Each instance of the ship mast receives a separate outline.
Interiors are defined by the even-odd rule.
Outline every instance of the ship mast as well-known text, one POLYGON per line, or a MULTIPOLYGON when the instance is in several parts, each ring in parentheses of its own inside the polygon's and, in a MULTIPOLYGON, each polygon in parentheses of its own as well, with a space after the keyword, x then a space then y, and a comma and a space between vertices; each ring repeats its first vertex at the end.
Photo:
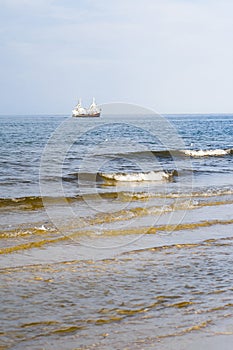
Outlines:
POLYGON ((93 100, 92 103, 89 108, 89 113, 94 114, 99 112, 98 106, 97 106, 95 102, 95 98, 93 96, 93 100))

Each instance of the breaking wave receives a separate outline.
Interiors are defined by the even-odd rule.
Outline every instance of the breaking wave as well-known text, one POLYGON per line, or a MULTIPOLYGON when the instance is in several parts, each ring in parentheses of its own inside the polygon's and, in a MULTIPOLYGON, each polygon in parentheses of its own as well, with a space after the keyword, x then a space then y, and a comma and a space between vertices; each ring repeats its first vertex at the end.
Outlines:
POLYGON ((233 154, 233 148, 228 148, 230 149, 217 149, 201 150, 203 149, 197 150, 193 149, 181 150, 176 149, 158 150, 149 150, 123 153, 95 154, 95 156, 108 157, 117 157, 130 158, 128 159, 135 158, 142 158, 154 156, 160 158, 184 157, 187 156, 195 157, 212 156, 224 156, 233 154))
POLYGON ((113 181, 124 182, 132 182, 151 181, 171 181, 175 175, 178 175, 176 171, 169 172, 159 171, 151 171, 149 172, 129 173, 100 173, 101 177, 107 180, 113 181))
POLYGON ((224 156, 228 155, 233 154, 233 149, 212 149, 208 150, 183 150, 184 154, 193 157, 200 157, 217 156, 224 156))

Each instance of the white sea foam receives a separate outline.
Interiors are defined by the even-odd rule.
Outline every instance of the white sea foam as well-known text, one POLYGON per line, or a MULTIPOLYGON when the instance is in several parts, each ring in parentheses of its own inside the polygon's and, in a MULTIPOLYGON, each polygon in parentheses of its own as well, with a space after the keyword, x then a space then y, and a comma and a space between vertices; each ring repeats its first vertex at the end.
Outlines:
POLYGON ((100 175, 104 178, 108 180, 110 180, 122 182, 131 182, 150 181, 163 181, 168 180, 172 178, 172 174, 171 173, 167 173, 163 171, 159 171, 155 172, 156 171, 150 171, 152 172, 128 173, 101 173, 100 175))
POLYGON ((198 157, 215 156, 222 156, 227 155, 232 153, 232 149, 225 149, 227 150, 221 149, 214 149, 212 150, 183 150, 184 154, 193 157, 198 157))

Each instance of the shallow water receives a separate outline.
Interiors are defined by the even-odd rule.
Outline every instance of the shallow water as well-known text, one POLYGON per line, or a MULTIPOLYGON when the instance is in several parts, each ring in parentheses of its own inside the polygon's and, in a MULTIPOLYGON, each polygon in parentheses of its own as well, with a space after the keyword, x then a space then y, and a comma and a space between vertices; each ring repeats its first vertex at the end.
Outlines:
POLYGON ((168 349, 172 347, 196 349, 205 346, 217 349, 221 347, 228 349, 232 341, 233 297, 232 262, 233 222, 233 184, 232 180, 233 116, 224 115, 186 116, 167 116, 166 122, 151 115, 138 118, 122 116, 114 117, 106 115, 97 120, 71 120, 61 116, 8 116, 0 118, 2 136, 0 145, 2 154, 0 207, 1 223, 0 243, 1 277, 1 333, 0 348, 8 349, 168 349), (45 153, 44 148, 48 140, 50 148, 45 153), (164 125, 163 129, 158 130, 158 125, 164 125))

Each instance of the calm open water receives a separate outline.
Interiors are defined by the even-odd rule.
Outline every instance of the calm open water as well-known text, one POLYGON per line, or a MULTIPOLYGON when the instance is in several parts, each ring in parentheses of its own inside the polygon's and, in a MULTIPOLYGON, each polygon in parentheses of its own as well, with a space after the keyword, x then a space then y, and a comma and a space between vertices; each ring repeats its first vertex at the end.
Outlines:
POLYGON ((198 349, 206 346, 212 349, 230 349, 233 337, 233 279, 232 275, 233 215, 233 115, 172 115, 163 117, 156 115, 111 115, 107 113, 97 120, 77 119, 64 116, 0 116, 1 139, 0 192, 1 314, 0 349, 172 349, 198 349))

